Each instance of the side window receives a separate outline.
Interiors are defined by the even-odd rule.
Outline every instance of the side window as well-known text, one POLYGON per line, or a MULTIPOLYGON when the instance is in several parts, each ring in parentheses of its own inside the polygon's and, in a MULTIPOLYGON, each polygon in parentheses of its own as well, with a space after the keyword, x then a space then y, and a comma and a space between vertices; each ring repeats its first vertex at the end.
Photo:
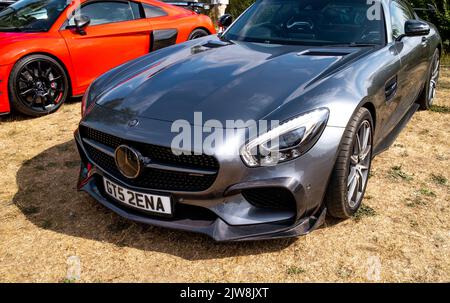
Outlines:
POLYGON ((169 15, 163 9, 158 7, 143 3, 142 4, 145 14, 146 18, 152 18, 165 16, 169 15))
MULTIPOLYGON (((91 19, 90 25, 97 25, 117 22, 128 21, 140 18, 140 15, 135 16, 139 11, 139 6, 132 5, 132 2, 103 1, 97 2, 89 3, 81 7, 79 14, 87 16, 91 19)), ((69 21, 69 25, 74 25, 73 16, 69 21)))
POLYGON ((415 19, 415 16, 407 6, 401 2, 397 1, 392 1, 390 7, 391 16, 392 30, 392 34, 393 38, 397 38, 405 33, 405 25, 406 21, 411 19, 415 19))
POLYGON ((289 11, 293 7, 288 4, 289 5, 283 5, 283 3, 277 3, 273 5, 268 5, 263 8, 265 9, 261 9, 252 21, 252 25, 257 25, 265 22, 269 22, 281 12, 282 13, 286 11, 286 6, 289 11))
POLYGON ((141 8, 139 3, 130 1, 130 3, 129 1, 131 7, 134 19, 137 19, 144 18, 142 11, 141 13, 141 8))

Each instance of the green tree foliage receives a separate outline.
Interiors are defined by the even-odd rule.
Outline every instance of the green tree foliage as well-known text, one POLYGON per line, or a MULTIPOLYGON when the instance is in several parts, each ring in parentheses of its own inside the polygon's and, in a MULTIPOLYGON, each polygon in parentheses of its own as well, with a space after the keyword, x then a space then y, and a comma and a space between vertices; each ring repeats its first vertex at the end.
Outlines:
POLYGON ((437 13, 428 12, 424 11, 419 11, 418 14, 423 19, 431 22, 437 26, 444 41, 447 51, 450 51, 450 5, 450 0, 412 0, 413 6, 417 8, 425 8, 428 3, 433 4, 437 9, 437 13))
MULTIPOLYGON (((434 5, 438 9, 437 13, 433 13, 425 11, 418 12, 419 16, 425 20, 429 21, 433 23, 438 27, 442 37, 445 42, 446 51, 450 51, 450 0, 410 0, 415 8, 426 8, 429 3, 434 5)), ((230 0, 230 4, 227 11, 235 17, 239 16, 248 6, 252 4, 255 0, 230 0)))
POLYGON ((230 3, 227 9, 227 12, 232 15, 233 15, 234 18, 236 18, 247 8, 253 3, 256 1, 254 0, 230 0, 230 3))

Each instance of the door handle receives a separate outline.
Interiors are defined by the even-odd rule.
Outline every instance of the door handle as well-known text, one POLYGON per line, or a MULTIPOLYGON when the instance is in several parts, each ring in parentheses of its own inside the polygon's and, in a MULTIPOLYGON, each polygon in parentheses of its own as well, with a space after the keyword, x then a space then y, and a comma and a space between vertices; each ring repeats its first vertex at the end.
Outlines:
POLYGON ((428 45, 428 38, 426 37, 422 37, 422 43, 421 43, 424 47, 428 45))

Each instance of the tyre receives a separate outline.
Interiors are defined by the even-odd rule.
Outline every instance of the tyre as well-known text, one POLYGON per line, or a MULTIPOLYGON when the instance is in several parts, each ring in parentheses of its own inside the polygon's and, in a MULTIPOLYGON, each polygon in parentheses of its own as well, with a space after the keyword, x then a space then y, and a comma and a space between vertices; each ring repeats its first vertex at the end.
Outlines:
POLYGON ((332 216, 336 218, 347 219, 354 215, 361 205, 368 181, 372 158, 373 134, 373 120, 369 111, 365 108, 361 108, 352 118, 349 125, 345 131, 338 155, 330 180, 325 200, 328 212, 332 216))
POLYGON ((43 55, 31 55, 20 60, 16 63, 11 72, 9 79, 9 93, 12 109, 23 114, 36 117, 49 114, 58 110, 66 100, 69 94, 69 83, 67 75, 63 67, 57 61, 50 57, 43 55))
POLYGON ((202 29, 195 29, 189 36, 188 40, 193 40, 202 37, 208 36, 209 34, 206 30, 202 29))
POLYGON ((440 58, 439 51, 440 50, 436 49, 432 59, 429 73, 423 90, 417 101, 420 106, 420 110, 428 110, 433 104, 434 99, 436 94, 437 84, 439 79, 440 71, 440 58))

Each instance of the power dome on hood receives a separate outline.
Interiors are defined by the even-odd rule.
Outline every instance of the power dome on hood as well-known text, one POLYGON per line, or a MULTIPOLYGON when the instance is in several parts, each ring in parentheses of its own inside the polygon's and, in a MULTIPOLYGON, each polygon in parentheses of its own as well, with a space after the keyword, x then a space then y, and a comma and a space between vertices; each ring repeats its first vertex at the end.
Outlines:
MULTIPOLYGON (((136 116, 173 122, 182 119, 194 125, 194 112, 201 112, 204 120, 216 119, 224 123, 228 120, 258 120, 275 110, 287 100, 291 93, 305 86, 325 72, 329 73, 348 52, 334 51, 335 56, 329 56, 330 50, 325 50, 321 55, 316 47, 312 50, 304 46, 280 46, 251 43, 236 43, 224 45, 218 40, 217 47, 211 47, 207 51, 192 53, 192 48, 179 49, 168 55, 169 64, 156 64, 123 79, 116 79, 117 84, 105 93, 97 100, 98 104, 113 110, 131 113, 136 116), (303 52, 310 55, 298 55, 303 52)), ((216 44, 216 41, 209 41, 205 44, 216 44)))

